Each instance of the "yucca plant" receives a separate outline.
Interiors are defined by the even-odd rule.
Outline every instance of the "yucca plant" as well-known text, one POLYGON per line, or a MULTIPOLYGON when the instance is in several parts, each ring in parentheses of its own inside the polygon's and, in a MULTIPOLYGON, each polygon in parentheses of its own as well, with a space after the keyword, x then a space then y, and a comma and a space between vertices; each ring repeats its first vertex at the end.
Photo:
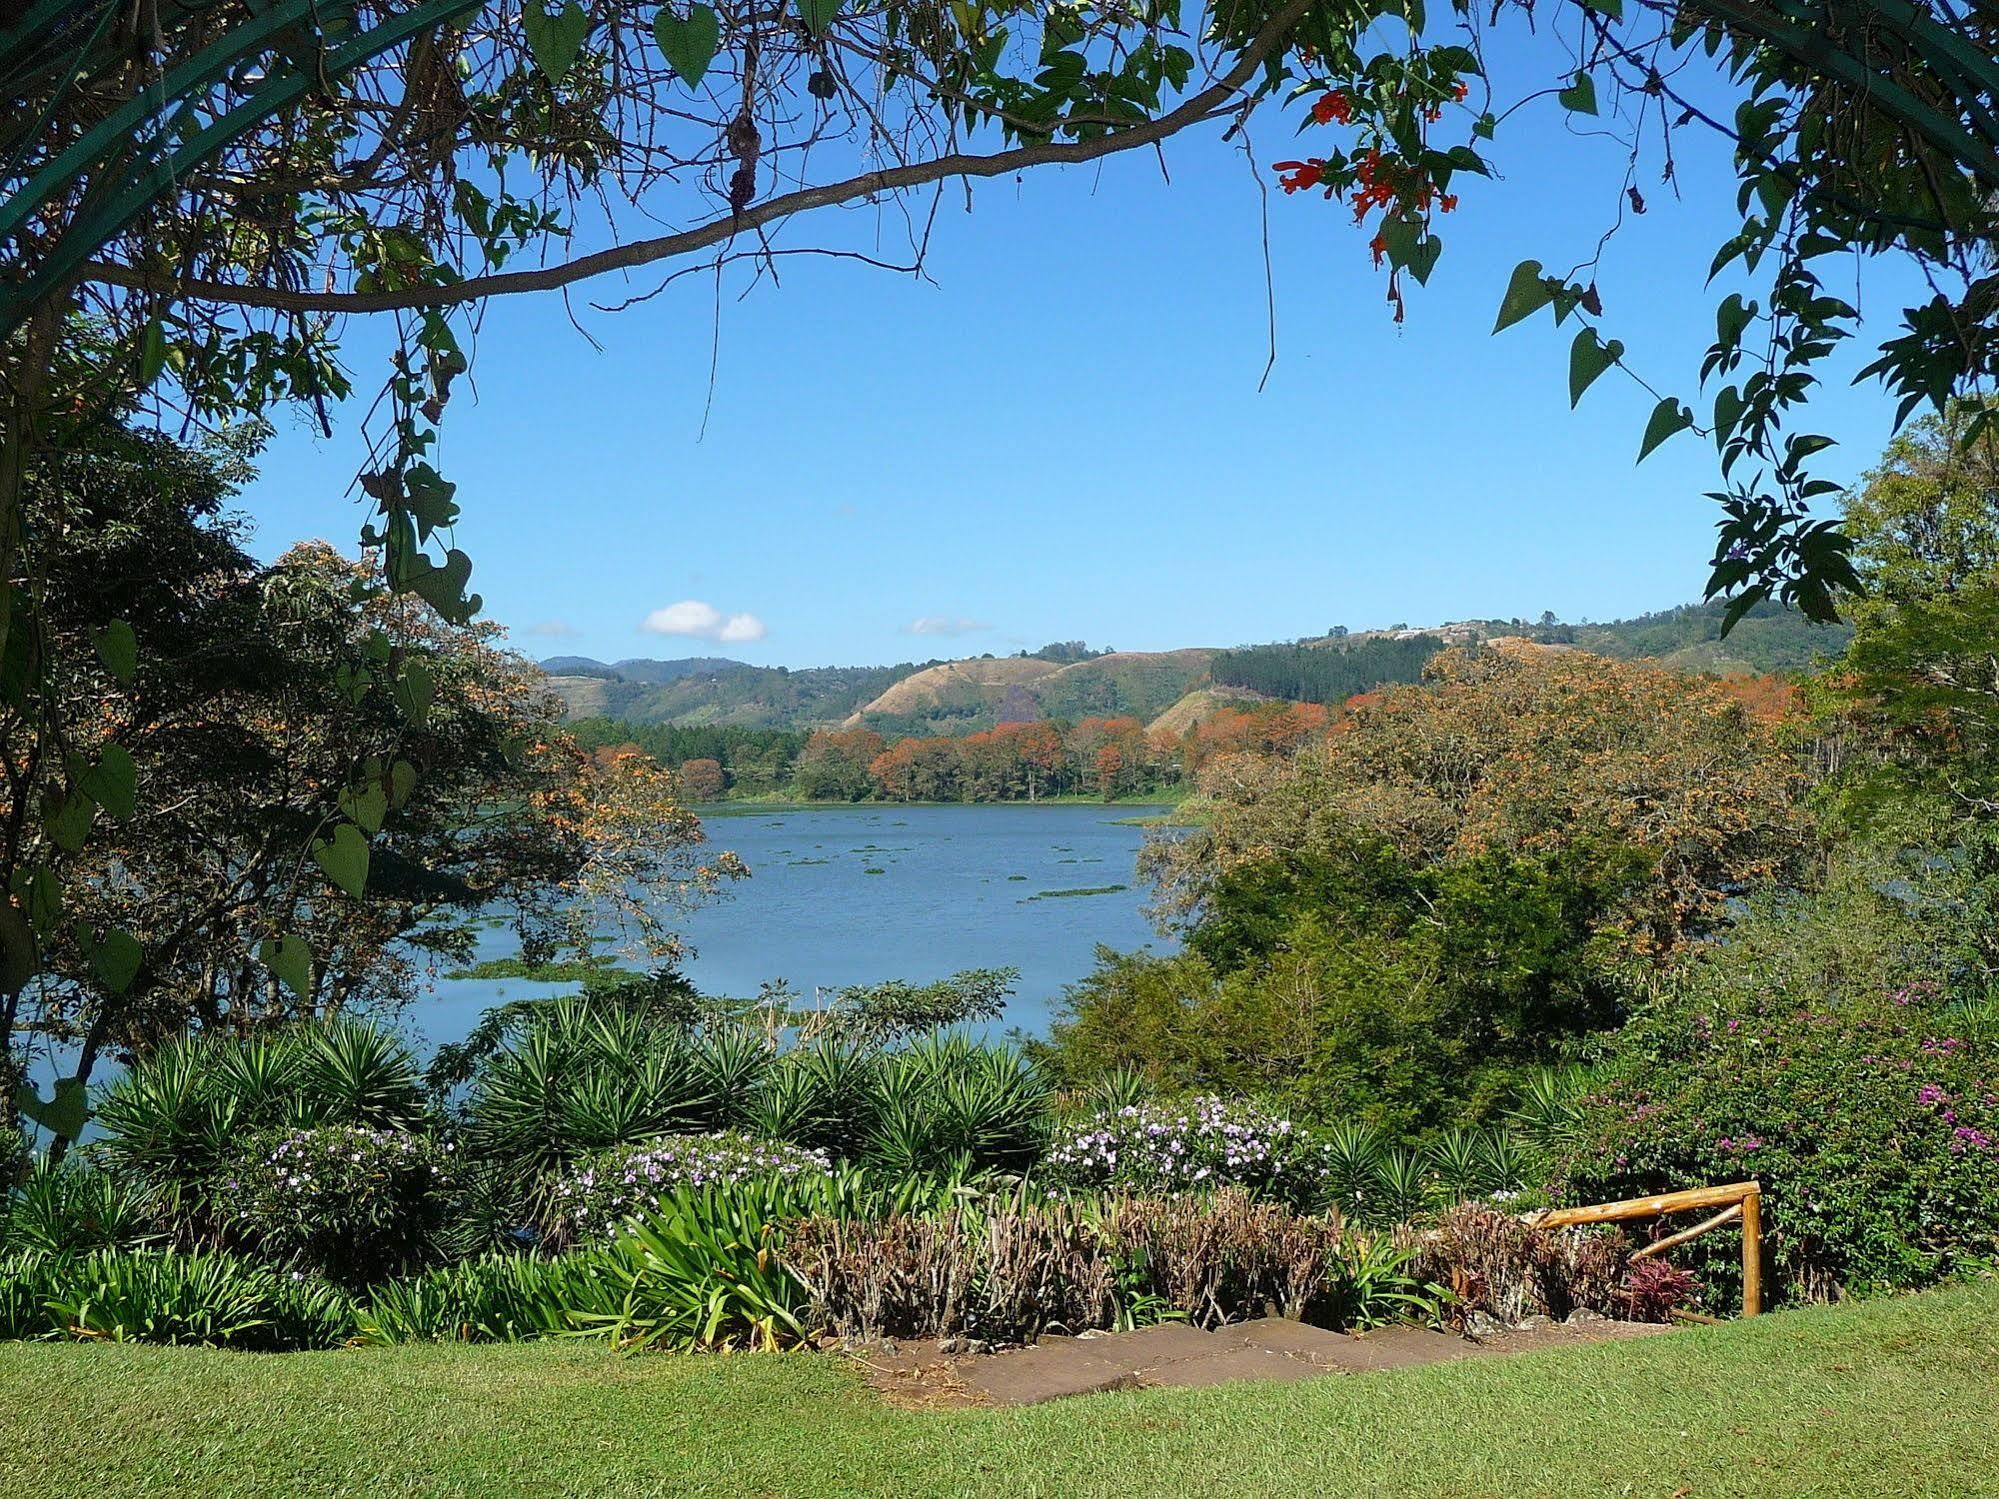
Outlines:
POLYGON ((1142 1068, 1126 1062, 1107 1072, 1094 1083, 1083 1097, 1081 1112, 1092 1115, 1102 1114, 1140 1105, 1152 1097, 1154 1092, 1150 1079, 1142 1068))
POLYGON ((179 1228, 205 1220, 210 1214, 215 1184, 222 1168, 245 1133, 257 1127, 256 1105, 231 1089, 226 1050, 206 1041, 190 1040, 171 1045, 127 1071, 100 1100, 95 1117, 104 1135, 95 1148, 113 1171, 147 1193, 165 1221, 179 1228))
POLYGON ((1382 1226, 1407 1222, 1420 1216, 1437 1205, 1437 1183, 1431 1164, 1422 1154, 1408 1148, 1394 1147, 1383 1152, 1375 1165, 1370 1191, 1364 1195, 1359 1218, 1364 1222, 1382 1226))
POLYGON ((103 1170, 73 1158, 54 1169, 39 1161, 26 1182, 12 1193, 0 1225, 0 1245, 11 1251, 28 1251, 49 1254, 79 1254, 98 1249, 136 1247, 159 1236, 158 1224, 143 1190, 103 1170))
POLYGON ((1524 1140, 1511 1131, 1487 1131, 1481 1139, 1484 1190, 1489 1193, 1518 1193, 1528 1189, 1537 1173, 1538 1155, 1524 1140))
POLYGON ((775 1060, 766 1034, 745 1025, 733 1024, 716 1028, 702 1037, 693 1052, 693 1061, 704 1091, 712 1101, 712 1119, 715 1128, 748 1128, 759 1091, 775 1060))
POLYGON ((1486 1190, 1487 1156, 1486 1141, 1481 1131, 1457 1127, 1433 1140, 1425 1152, 1428 1164, 1443 1194, 1452 1202, 1468 1200, 1480 1196, 1486 1190))
POLYGON ((1321 1141, 1320 1162, 1323 1168, 1324 1199, 1350 1217, 1363 1217, 1373 1190, 1377 1167, 1387 1148, 1386 1141, 1374 1127, 1351 1120, 1342 1120, 1326 1131, 1321 1141))
POLYGON ((290 1033, 285 1039, 297 1051, 298 1094, 310 1117, 296 1122, 311 1125, 338 1124, 395 1129, 415 1128, 424 1118, 425 1091, 421 1072, 410 1049, 394 1035, 358 1020, 336 1018, 325 1023, 290 1033))
POLYGON ((1573 1139, 1580 1126, 1580 1112, 1575 1101, 1581 1086, 1581 1075, 1574 1071, 1543 1070, 1529 1079, 1519 1100, 1508 1116, 1528 1139, 1545 1147, 1557 1146, 1573 1139))

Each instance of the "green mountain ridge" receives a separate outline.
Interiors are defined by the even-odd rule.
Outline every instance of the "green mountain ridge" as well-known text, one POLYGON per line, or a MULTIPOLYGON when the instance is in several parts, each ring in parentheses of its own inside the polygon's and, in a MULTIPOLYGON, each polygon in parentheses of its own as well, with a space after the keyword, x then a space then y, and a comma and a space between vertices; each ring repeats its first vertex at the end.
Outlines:
POLYGON ((636 724, 805 731, 819 727, 870 727, 887 736, 974 732, 1004 722, 1037 718, 1134 717, 1151 724, 1192 694, 1221 688, 1251 695, 1331 703, 1384 684, 1416 679, 1429 655, 1445 646, 1508 637, 1582 649, 1624 659, 1653 659, 1679 670, 1726 675, 1803 671, 1843 650, 1849 633, 1844 626, 1818 626, 1772 603, 1755 608, 1722 640, 1723 604, 1716 601, 1599 623, 1481 619, 1417 628, 1343 632, 1229 650, 1201 647, 1155 652, 1084 652, 1073 642, 1035 654, 867 667, 766 668, 722 658, 604 662, 570 655, 542 662, 571 719, 600 717, 636 724))

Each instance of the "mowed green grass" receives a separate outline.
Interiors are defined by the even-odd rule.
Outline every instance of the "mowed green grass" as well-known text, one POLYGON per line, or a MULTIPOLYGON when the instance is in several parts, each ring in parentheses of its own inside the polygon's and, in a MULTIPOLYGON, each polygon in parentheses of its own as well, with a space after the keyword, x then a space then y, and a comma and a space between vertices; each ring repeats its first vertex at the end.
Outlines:
POLYGON ((1088 1397, 1025 1410, 932 1412, 888 1408, 842 1363, 820 1355, 617 1358, 585 1345, 406 1349, 269 1357, 130 1347, 0 1346, 0 1495, 840 1495, 1151 1496, 1674 1495, 1999 1496, 1999 1285, 1988 1283, 1865 1305, 1789 1313, 1662 1338, 1372 1376, 1088 1397))

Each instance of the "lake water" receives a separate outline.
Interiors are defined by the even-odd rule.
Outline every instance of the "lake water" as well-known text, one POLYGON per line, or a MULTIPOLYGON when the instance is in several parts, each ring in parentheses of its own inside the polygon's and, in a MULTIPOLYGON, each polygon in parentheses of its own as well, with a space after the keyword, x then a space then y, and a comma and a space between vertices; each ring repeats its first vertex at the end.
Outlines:
MULTIPOLYGON (((1164 809, 1067 805, 761 807, 710 809, 706 823, 711 846, 739 853, 753 873, 678 925, 695 950, 684 969, 704 994, 750 996, 768 979, 785 978, 798 993, 898 978, 922 983, 968 968, 1016 967, 1021 976, 1002 1026, 1041 1032, 1062 989, 1091 970, 1095 947, 1171 949, 1139 911, 1146 894, 1134 877, 1134 861, 1146 831, 1128 822, 1164 809), (1059 896, 1047 892, 1125 886, 1108 893, 1059 896)), ((565 987, 513 981, 441 981, 434 996, 416 1005, 410 1018, 430 1042, 461 1036, 483 1010, 504 1000, 561 992, 565 987)), ((515 949, 511 931, 484 933, 480 957, 507 957, 515 949)))

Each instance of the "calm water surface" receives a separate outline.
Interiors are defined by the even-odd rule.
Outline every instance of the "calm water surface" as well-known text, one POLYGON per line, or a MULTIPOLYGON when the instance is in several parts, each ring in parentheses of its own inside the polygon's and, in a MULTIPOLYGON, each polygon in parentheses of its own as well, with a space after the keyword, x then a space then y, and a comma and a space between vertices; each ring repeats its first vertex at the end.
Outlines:
MULTIPOLYGON (((728 808, 706 814, 710 844, 740 854, 753 875, 679 923, 695 952, 685 969, 703 993, 748 996, 766 980, 783 977, 799 992, 898 978, 922 983, 966 968, 1017 967, 1022 974, 1003 1026, 1042 1031, 1061 989, 1089 972, 1096 947, 1171 949, 1139 912, 1144 896, 1132 868, 1146 830, 1119 822, 1161 810, 1130 806, 991 806, 728 808), (1113 893, 1051 897, 1044 892, 1124 886, 1113 893)), ((563 986, 463 980, 438 983, 436 996, 416 1006, 412 1018, 430 1042, 455 1039, 495 1002, 562 991, 563 986)), ((481 957, 507 956, 515 949, 510 931, 485 933, 481 957)))

